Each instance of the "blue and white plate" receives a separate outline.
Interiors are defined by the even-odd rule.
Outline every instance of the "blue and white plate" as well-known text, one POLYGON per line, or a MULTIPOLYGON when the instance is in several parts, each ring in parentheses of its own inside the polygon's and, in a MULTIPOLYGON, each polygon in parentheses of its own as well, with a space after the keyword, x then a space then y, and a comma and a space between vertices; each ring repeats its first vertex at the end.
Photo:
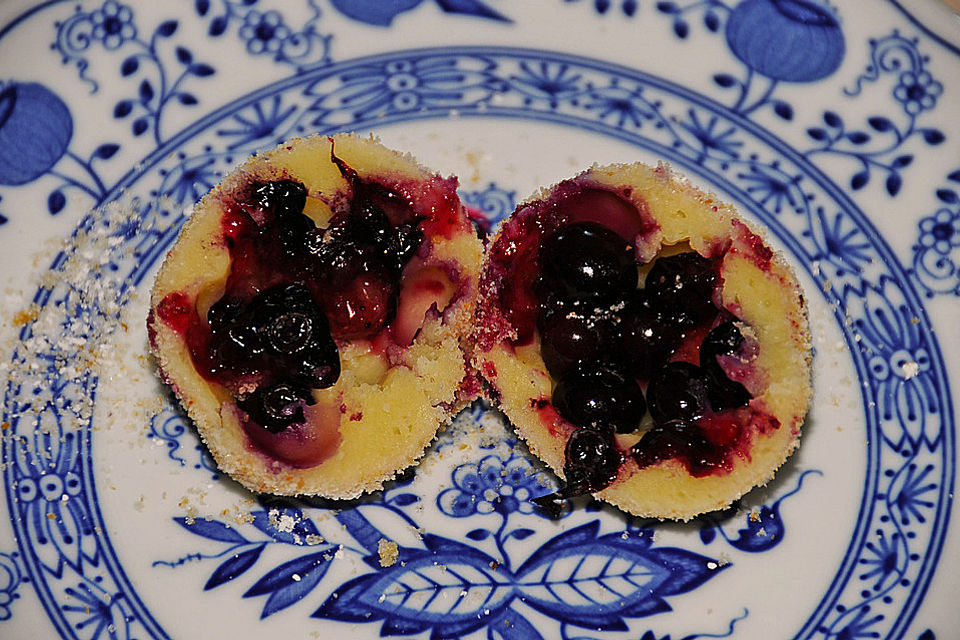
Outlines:
POLYGON ((0 636, 7 638, 413 638, 651 640, 706 638, 957 638, 960 536, 950 524, 956 473, 956 381, 960 375, 960 47, 960 22, 940 4, 869 0, 832 7, 815 0, 392 0, 6 1, 0 9, 0 268, 2 276, 2 510, 0 526, 0 636), (681 525, 645 521, 584 502, 557 522, 543 518, 529 502, 556 482, 516 441, 497 414, 477 404, 443 433, 421 466, 378 494, 349 504, 263 499, 219 475, 147 358, 144 319, 152 275, 194 202, 246 155, 299 134, 368 131, 441 172, 460 176, 462 197, 497 220, 528 194, 595 163, 665 160, 763 225, 801 275, 816 335, 815 399, 801 449, 773 481, 731 509, 681 525), (382 562, 395 542, 399 561, 382 562))

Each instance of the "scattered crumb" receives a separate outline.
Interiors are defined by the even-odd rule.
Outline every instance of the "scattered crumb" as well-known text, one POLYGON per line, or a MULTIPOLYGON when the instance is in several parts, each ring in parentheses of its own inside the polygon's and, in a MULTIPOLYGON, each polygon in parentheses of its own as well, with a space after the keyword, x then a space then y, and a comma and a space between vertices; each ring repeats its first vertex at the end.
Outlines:
POLYGON ((398 544, 396 542, 381 538, 378 544, 378 551, 380 559, 380 565, 383 567, 389 567, 397 563, 399 556, 398 544))

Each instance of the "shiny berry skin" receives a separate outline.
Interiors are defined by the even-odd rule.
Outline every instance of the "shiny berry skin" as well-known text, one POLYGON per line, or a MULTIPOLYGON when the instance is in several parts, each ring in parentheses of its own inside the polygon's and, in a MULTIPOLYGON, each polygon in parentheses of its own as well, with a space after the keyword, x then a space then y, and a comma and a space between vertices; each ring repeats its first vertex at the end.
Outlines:
POLYGON ((301 215, 305 205, 307 194, 306 189, 302 183, 292 180, 282 180, 262 183, 256 183, 252 184, 253 203, 263 212, 278 217, 284 217, 290 215, 301 215))
POLYGON ((684 362, 672 362, 662 366, 653 377, 647 390, 647 400, 650 412, 655 422, 662 423, 677 419, 694 420, 704 415, 709 408, 707 390, 708 383, 706 374, 697 366, 684 362))
POLYGON ((617 331, 614 320, 609 314, 597 314, 572 311, 564 313, 554 313, 545 321, 541 336, 541 354, 547 369, 554 378, 560 378, 572 367, 581 363, 608 357, 608 353, 615 347, 617 331))
POLYGON ((552 403, 563 418, 577 426, 607 430, 612 429, 620 433, 628 433, 636 430, 647 409, 642 391, 635 380, 608 366, 591 362, 570 370, 557 384, 553 392, 552 403))
POLYGON ((266 328, 267 339, 271 347, 280 354, 290 355, 301 351, 308 346, 312 339, 313 321, 309 315, 298 311, 291 311, 277 315, 266 328))
POLYGON ((711 444, 695 424, 686 420, 676 419, 655 425, 645 433, 641 439, 631 450, 631 454, 639 467, 644 468, 669 459, 679 459, 693 476, 704 476, 724 464, 723 451, 711 444))
POLYGON ((631 303, 621 314, 621 321, 619 325, 620 345, 634 375, 641 380, 648 380, 670 358, 683 336, 681 329, 676 324, 663 322, 653 310, 641 299, 631 303))
POLYGON ((567 442, 565 448, 564 473, 569 489, 575 488, 579 494, 596 492, 610 485, 616 478, 623 459, 609 434, 592 429, 584 428, 573 432, 567 442))
POLYGON ((563 298, 610 300, 623 298, 637 287, 638 278, 633 249, 616 233, 598 223, 586 222, 563 226, 545 239, 540 250, 540 261, 544 284, 563 298))
POLYGON ((292 424, 305 422, 303 404, 313 404, 314 400, 307 389, 288 381, 284 381, 259 389, 245 399, 238 402, 238 406, 249 414, 250 419, 272 433, 280 433, 292 424))
POLYGON ((717 277, 714 265, 711 261, 694 252, 686 252, 670 256, 658 258, 654 263, 645 281, 644 290, 649 305, 664 321, 690 325, 707 318, 718 312, 713 302, 713 295, 717 282, 717 277))
POLYGON ((736 355, 745 340, 734 322, 727 321, 713 328, 704 339, 700 347, 700 365, 709 378, 708 393, 711 407, 716 411, 737 408, 748 404, 752 396, 742 384, 729 379, 717 360, 717 355, 736 355))

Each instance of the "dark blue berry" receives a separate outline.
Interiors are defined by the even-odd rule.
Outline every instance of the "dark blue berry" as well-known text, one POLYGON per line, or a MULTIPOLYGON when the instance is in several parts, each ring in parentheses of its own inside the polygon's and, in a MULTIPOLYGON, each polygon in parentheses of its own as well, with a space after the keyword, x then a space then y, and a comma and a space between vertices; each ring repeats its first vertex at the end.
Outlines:
POLYGON ((676 419, 655 425, 645 432, 641 439, 631 450, 631 455, 641 468, 646 467, 670 459, 681 459, 695 475, 701 475, 710 469, 720 466, 723 462, 722 452, 708 441, 698 427, 690 420, 676 419))
POLYGON ((716 411, 741 407, 746 405, 752 397, 743 385, 730 379, 717 360, 718 355, 734 355, 739 351, 745 339, 734 322, 729 321, 721 324, 711 330, 704 339, 700 347, 700 363, 708 378, 708 394, 711 407, 716 411))
POLYGON ((280 433, 292 424, 305 423, 304 404, 314 404, 310 391, 289 381, 283 381, 260 389, 238 402, 238 406, 249 414, 252 420, 272 433, 280 433))
POLYGON ((641 380, 648 380, 671 356, 683 337, 682 330, 676 324, 663 322, 639 295, 621 314, 621 321, 619 327, 621 347, 634 375, 641 380))
POLYGON ((609 366, 595 362, 589 362, 570 370, 555 387, 552 398, 553 404, 562 417, 576 426, 628 433, 636 430, 647 409, 641 389, 634 379, 609 366))
POLYGON ((650 412, 655 422, 662 423, 677 419, 694 420, 704 415, 708 409, 707 378, 704 372, 695 365, 684 362, 672 362, 663 366, 653 377, 647 390, 647 400, 650 412))
POLYGON ((637 288, 638 278, 636 264, 632 247, 613 231, 597 223, 586 222, 563 226, 545 239, 540 250, 541 270, 545 285, 564 299, 621 300, 637 288))
POLYGON ((561 378, 572 367, 581 363, 609 358, 609 352, 615 348, 617 331, 613 317, 609 314, 584 313, 576 311, 563 313, 555 313, 546 320, 541 335, 541 354, 548 370, 554 378, 561 378))
POLYGON ((649 305, 664 321, 690 325, 708 318, 718 312, 712 300, 717 281, 714 263, 694 252, 686 252, 670 256, 658 258, 654 263, 645 281, 644 291, 649 305))

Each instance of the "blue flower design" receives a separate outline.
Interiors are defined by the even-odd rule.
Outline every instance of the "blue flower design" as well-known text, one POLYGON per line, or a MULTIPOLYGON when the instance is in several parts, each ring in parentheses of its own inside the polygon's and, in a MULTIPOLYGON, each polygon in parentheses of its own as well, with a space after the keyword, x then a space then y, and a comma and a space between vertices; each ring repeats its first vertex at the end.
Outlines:
POLYGON ((391 2, 384 2, 380 0, 331 0, 331 4, 340 12, 352 19, 380 26, 389 26, 395 17, 401 13, 412 10, 421 4, 424 0, 395 0, 391 2))
POLYGON ((0 184, 14 186, 28 183, 45 174, 65 155, 73 132, 73 123, 69 109, 55 93, 38 83, 10 83, 0 91, 0 184))
POLYGON ((921 219, 919 226, 920 232, 919 243, 922 248, 931 248, 940 254, 947 255, 955 248, 960 246, 960 211, 952 211, 943 207, 933 215, 921 219))
POLYGON ((535 511, 529 499, 549 491, 549 486, 527 459, 511 453, 510 457, 505 460, 494 454, 489 455, 475 463, 466 463, 458 466, 452 474, 453 488, 446 489, 437 496, 437 503, 441 511, 453 517, 466 517, 476 514, 499 513, 505 516, 515 512, 526 514, 534 512, 541 516, 541 511, 535 511))
POLYGON ((333 76, 312 85, 306 93, 319 97, 310 109, 321 114, 310 124, 334 127, 347 123, 355 123, 358 118, 370 118, 395 113, 406 113, 436 108, 455 108, 461 106, 475 106, 486 101, 499 86, 491 72, 493 64, 481 58, 455 57, 395 59, 384 63, 360 66, 342 75, 333 76))
POLYGON ((641 88, 628 89, 613 83, 609 86, 591 90, 589 94, 590 100, 586 107, 597 110, 600 119, 615 122, 616 126, 623 128, 626 124, 639 128, 645 120, 657 119, 659 115, 654 107, 643 97, 641 88))
POLYGON ((865 565, 866 571, 860 575, 860 580, 867 580, 876 579, 873 589, 878 591, 884 588, 884 584, 889 578, 898 576, 902 571, 900 565, 907 560, 899 552, 901 539, 900 533, 894 533, 889 539, 881 529, 875 542, 868 541, 865 545, 865 549, 870 553, 872 557, 863 557, 858 560, 858 564, 865 565))
POLYGON ((181 151, 180 156, 181 163, 165 175, 159 191, 163 195, 171 198, 179 205, 189 204, 197 201, 208 192, 220 181, 223 173, 216 168, 216 157, 206 153, 189 159, 181 151))
POLYGON ((552 107, 556 107, 562 99, 570 99, 580 93, 581 89, 582 74, 572 70, 567 63, 552 63, 545 61, 534 63, 523 61, 519 66, 523 74, 510 77, 516 89, 532 99, 546 99, 552 107))
POLYGON ((461 197, 470 208, 468 212, 473 222, 482 228, 485 232, 489 233, 495 225, 512 213, 515 207, 516 192, 503 189, 491 182, 486 189, 475 191, 465 191, 461 193, 461 197))
POLYGON ((750 69, 769 78, 791 82, 812 82, 829 76, 841 65, 845 52, 845 40, 836 15, 825 5, 817 0, 745 0, 732 11, 727 22, 725 35, 732 52, 750 69))
POLYGON ((732 125, 725 128, 719 126, 719 119, 716 115, 712 115, 705 121, 701 121, 701 117, 692 108, 688 112, 688 119, 679 125, 697 140, 701 149, 701 161, 711 150, 718 155, 731 159, 737 158, 743 143, 735 138, 736 130, 732 125))
POLYGON ((908 115, 914 116, 925 110, 930 110, 935 106, 937 99, 943 92, 943 85, 934 79, 928 71, 906 71, 900 74, 898 83, 893 92, 894 97, 900 102, 908 115))
POLYGON ((92 27, 92 38, 101 41, 106 49, 114 50, 120 47, 123 43, 136 37, 136 28, 133 22, 133 13, 129 7, 118 3, 114 0, 107 0, 100 9, 93 11, 90 16, 92 27))
POLYGON ((297 112, 297 107, 293 105, 283 106, 280 94, 276 94, 269 98, 255 103, 251 108, 233 115, 232 120, 237 124, 216 130, 217 135, 236 139, 226 147, 231 151, 255 142, 265 143, 274 138, 279 138, 280 129, 291 121, 291 116, 297 112))
POLYGON ((262 12, 251 10, 246 14, 244 22, 239 31, 240 35, 246 42, 247 51, 254 54, 277 54, 281 49, 285 40, 291 36, 291 30, 284 23, 280 13, 273 10, 262 12))

